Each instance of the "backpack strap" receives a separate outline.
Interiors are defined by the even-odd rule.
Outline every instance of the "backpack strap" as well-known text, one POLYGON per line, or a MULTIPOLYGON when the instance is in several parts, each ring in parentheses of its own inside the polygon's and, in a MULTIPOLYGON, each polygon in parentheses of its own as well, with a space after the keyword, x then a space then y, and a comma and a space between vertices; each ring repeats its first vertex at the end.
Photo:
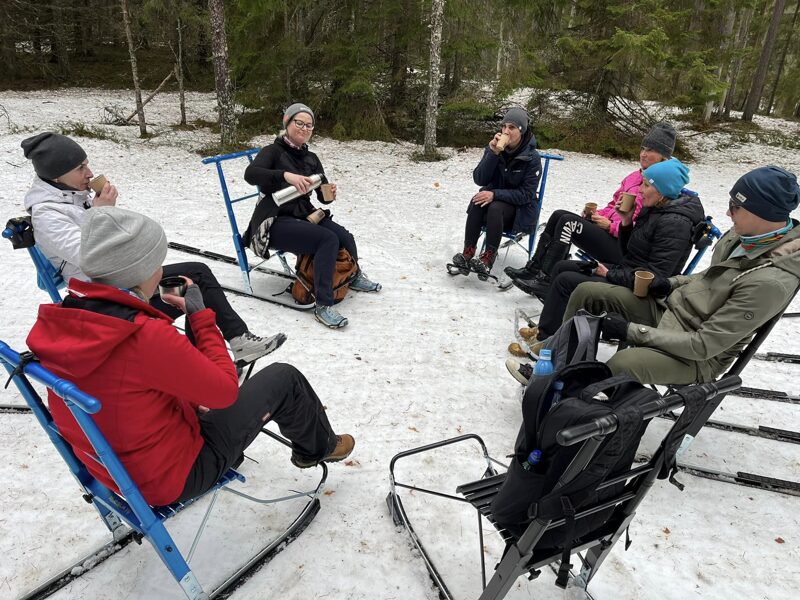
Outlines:
POLYGON ((677 453, 686 436, 690 425, 703 406, 698 400, 690 401, 689 395, 684 393, 681 388, 674 389, 674 393, 684 398, 684 409, 670 430, 662 443, 662 449, 664 453, 664 461, 658 476, 659 480, 669 478, 670 482, 682 491, 684 486, 674 477, 677 472, 677 453))
POLYGON ((573 319, 573 324, 577 338, 577 344, 573 356, 572 362, 588 360, 590 357, 588 356, 590 345, 593 341, 590 327, 586 316, 582 314, 577 314, 573 319))
POLYGON ((565 517, 565 543, 563 549, 555 585, 565 590, 567 584, 570 570, 572 566, 570 559, 575 526, 575 516, 576 512, 568 496, 562 496, 560 499, 563 513, 565 517))

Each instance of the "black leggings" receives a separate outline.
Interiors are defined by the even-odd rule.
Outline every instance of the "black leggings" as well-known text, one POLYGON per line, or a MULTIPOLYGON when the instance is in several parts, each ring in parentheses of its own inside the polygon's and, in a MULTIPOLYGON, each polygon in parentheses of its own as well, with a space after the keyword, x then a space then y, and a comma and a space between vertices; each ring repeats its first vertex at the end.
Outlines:
POLYGON ((482 228, 486 224, 486 249, 497 251, 504 231, 510 231, 513 226, 516 214, 516 207, 508 203, 496 200, 483 207, 470 202, 467 211, 468 216, 466 222, 464 247, 476 247, 482 228))
POLYGON ((589 281, 607 282, 606 278, 585 274, 579 271, 580 266, 587 264, 580 261, 559 261, 552 272, 552 281, 549 288, 540 317, 538 325, 539 329, 538 339, 542 340, 554 334, 562 323, 567 304, 572 293, 580 284, 589 281))
POLYGON ((358 259, 356 244, 353 236, 348 230, 336 223, 328 216, 317 224, 292 217, 282 216, 277 218, 270 228, 269 247, 293 253, 297 255, 310 254, 314 256, 313 270, 314 274, 314 292, 317 306, 333 306, 333 276, 339 247, 346 249, 357 263, 358 259))
POLYGON ((274 363, 257 373, 242 385, 236 403, 224 409, 212 410, 200 416, 201 434, 205 441, 187 477, 184 489, 177 501, 184 501, 197 496, 212 488, 226 471, 241 464, 244 450, 253 442, 266 424, 264 416, 270 414, 269 420, 276 422, 281 432, 292 443, 292 451, 305 459, 320 460, 334 449, 337 441, 320 400, 303 374, 290 364, 274 363))
POLYGON ((623 257, 619 245, 618 239, 612 236, 605 230, 588 220, 566 210, 557 210, 552 213, 547 222, 544 232, 549 234, 549 247, 539 256, 544 256, 544 252, 552 256, 551 264, 558 260, 566 258, 572 243, 589 254, 599 262, 617 264, 621 263, 623 257))
MULTIPOLYGON (((200 287, 205 306, 214 310, 216 317, 216 323, 222 334, 224 339, 228 341, 243 334, 247 331, 247 325, 230 305, 215 276, 206 264, 199 262, 187 262, 163 266, 163 277, 167 277, 183 275, 189 278, 200 287)), ((174 319, 185 314, 181 309, 165 303, 157 292, 150 300, 150 304, 174 319)), ((186 319, 185 331, 188 339, 194 344, 194 337, 187 317, 186 319)))

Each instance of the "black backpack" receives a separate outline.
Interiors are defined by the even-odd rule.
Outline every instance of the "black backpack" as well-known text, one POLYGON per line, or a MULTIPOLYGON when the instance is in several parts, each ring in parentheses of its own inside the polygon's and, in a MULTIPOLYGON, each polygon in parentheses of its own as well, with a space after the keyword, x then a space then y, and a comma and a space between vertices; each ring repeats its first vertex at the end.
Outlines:
POLYGON ((641 405, 659 397, 657 393, 626 376, 613 376, 605 363, 590 361, 572 364, 546 377, 534 378, 525 393, 522 406, 523 420, 508 473, 492 504, 492 513, 496 522, 518 538, 523 533, 532 519, 555 520, 566 517, 566 524, 545 532, 537 544, 535 556, 562 551, 562 565, 557 583, 565 586, 570 566, 569 559, 571 548, 585 537, 591 539, 604 533, 616 508, 609 508, 578 520, 571 518, 581 509, 618 495, 626 484, 622 482, 597 490, 600 484, 630 469, 639 443, 648 423, 642 418, 641 405), (608 435, 586 466, 575 478, 558 487, 559 480, 582 445, 560 446, 555 438, 561 429, 612 413, 618 415, 619 423, 616 431, 608 435), (541 460, 528 471, 522 466, 533 449, 541 450, 541 460), (560 402, 551 408, 553 393, 552 383, 561 380, 564 384, 560 402), (602 392, 606 399, 596 397, 602 392))

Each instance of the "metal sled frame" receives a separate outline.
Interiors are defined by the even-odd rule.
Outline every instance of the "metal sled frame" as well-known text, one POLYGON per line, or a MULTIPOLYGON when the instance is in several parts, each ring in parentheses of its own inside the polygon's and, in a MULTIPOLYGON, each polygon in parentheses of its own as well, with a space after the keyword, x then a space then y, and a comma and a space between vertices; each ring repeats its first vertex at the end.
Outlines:
MULTIPOLYGON (((564 157, 559 155, 544 153, 540 153, 540 157, 543 161, 542 171, 537 192, 538 201, 535 207, 535 217, 532 230, 529 234, 504 231, 501 236, 505 240, 497 250, 505 249, 504 260, 506 259, 511 246, 517 246, 524 250, 530 259, 534 252, 540 216, 545 194, 551 160, 563 161, 564 157), (523 243, 523 239, 528 238, 527 248, 523 243)), ((511 285, 510 281, 502 282, 495 276, 490 276, 502 290, 510 289, 511 285)), ((485 237, 486 229, 484 226, 479 240, 480 254, 485 248, 486 241, 485 237)), ((448 264, 446 269, 450 275, 462 274, 456 265, 448 264)))
MULTIPOLYGON (((474 434, 468 434, 398 453, 390 462, 390 491, 386 500, 395 523, 405 528, 419 551, 442 598, 449 600, 454 598, 410 522, 397 490, 401 488, 471 504, 476 508, 478 517, 478 552, 480 556, 482 589, 479 600, 501 600, 520 576, 527 573, 531 578, 538 576, 540 568, 561 559, 561 553, 536 554, 536 544, 546 531, 564 525, 566 519, 548 520, 533 520, 519 539, 495 524, 491 511, 491 502, 505 479, 505 474, 496 474, 493 464, 501 464, 490 456, 482 439, 474 434), (395 465, 399 459, 469 440, 475 440, 480 446, 488 466, 480 479, 456 488, 463 497, 399 482, 395 474, 395 465), (508 545, 505 554, 487 584, 481 518, 485 518, 496 527, 508 545)), ((661 446, 649 461, 601 484, 598 490, 627 480, 623 493, 596 505, 587 507, 576 513, 576 520, 615 506, 616 511, 599 535, 572 548, 582 562, 580 583, 583 587, 590 581, 634 518, 637 508, 652 486, 665 460, 665 450, 661 446)), ((618 417, 610 415, 561 430, 557 437, 559 444, 565 446, 583 444, 558 483, 565 484, 581 473, 608 434, 616 430, 618 417)), ((729 376, 718 382, 690 386, 675 394, 649 402, 642 407, 644 418, 649 419, 682 406, 689 399, 707 404, 714 398, 734 390, 742 384, 739 376, 729 376)), ((705 410, 695 417, 695 422, 702 421, 705 410)))
POLYGON ((250 267, 233 208, 236 203, 259 197, 260 193, 258 190, 240 197, 231 198, 228 188, 223 166, 224 161, 237 159, 246 157, 249 162, 253 161, 253 156, 259 152, 261 148, 256 148, 238 152, 219 155, 202 159, 202 164, 214 164, 216 169, 231 231, 233 244, 236 252, 236 259, 240 269, 244 288, 243 292, 253 297, 298 310, 308 310, 314 307, 314 303, 304 304, 298 304, 292 297, 281 292, 270 296, 266 296, 254 294, 251 283, 250 275, 251 271, 255 270, 282 278, 293 282, 296 278, 295 272, 289 265, 282 251, 275 252, 282 265, 282 270, 273 269, 261 265, 268 259, 263 259, 258 265, 250 267))
MULTIPOLYGON (((319 498, 327 477, 327 466, 321 462, 321 476, 314 489, 272 499, 259 499, 228 486, 235 481, 245 482, 245 477, 231 468, 207 493, 191 500, 160 507, 150 507, 92 418, 102 408, 100 401, 78 389, 73 383, 57 377, 34 361, 29 362, 0 340, 0 360, 80 486, 84 499, 95 507, 113 538, 111 542, 55 576, 24 596, 23 600, 46 597, 65 586, 78 576, 71 572, 90 558, 97 564, 132 541, 148 540, 189 600, 205 600, 231 591, 300 534, 316 515, 320 508, 319 498), (210 593, 204 591, 197 578, 188 565, 200 540, 220 490, 226 491, 259 504, 271 504, 304 497, 309 500, 285 531, 260 549, 210 593), (62 398, 95 450, 95 459, 108 471, 121 493, 117 494, 95 478, 78 458, 72 448, 61 435, 42 399, 31 385, 30 379, 42 383, 62 398), (211 500, 185 560, 163 523, 207 494, 211 494, 211 500)), ((269 430, 261 429, 264 433, 288 446, 289 442, 269 430)))

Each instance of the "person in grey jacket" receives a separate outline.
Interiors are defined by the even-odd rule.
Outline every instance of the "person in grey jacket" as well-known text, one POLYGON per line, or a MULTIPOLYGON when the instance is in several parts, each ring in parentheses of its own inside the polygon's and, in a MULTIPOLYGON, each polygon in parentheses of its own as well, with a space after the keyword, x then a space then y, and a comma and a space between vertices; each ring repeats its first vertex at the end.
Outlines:
POLYGON ((520 108, 510 108, 504 117, 501 131, 491 139, 473 173, 473 180, 481 188, 472 198, 468 206, 464 242, 464 250, 453 257, 452 262, 464 275, 473 270, 482 281, 487 280, 497 254, 503 232, 530 233, 535 226, 538 203, 538 187, 542 169, 540 157, 536 149, 536 140, 529 128, 529 120, 527 112, 520 108), (476 258, 477 244, 483 226, 486 227, 486 250, 476 258))
POLYGON ((710 265, 705 271, 688 276, 656 277, 650 287, 648 297, 640 300, 627 288, 591 283, 581 284, 572 295, 564 317, 566 321, 581 307, 595 314, 609 312, 601 325, 604 339, 625 341, 631 347, 618 351, 607 363, 615 374, 625 373, 645 384, 686 384, 712 381, 725 372, 758 329, 788 306, 800 286, 800 222, 789 217, 800 201, 800 189, 795 175, 779 167, 768 166, 755 169, 741 177, 731 189, 728 214, 734 225, 716 245, 710 265))

